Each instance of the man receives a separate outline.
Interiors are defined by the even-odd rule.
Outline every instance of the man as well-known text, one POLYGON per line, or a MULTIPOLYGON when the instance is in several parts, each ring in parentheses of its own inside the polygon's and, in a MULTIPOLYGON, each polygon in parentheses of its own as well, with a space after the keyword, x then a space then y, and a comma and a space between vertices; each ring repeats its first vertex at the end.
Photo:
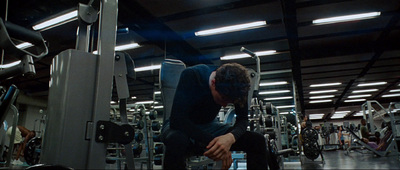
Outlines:
POLYGON ((366 126, 367 124, 365 119, 361 119, 361 123, 362 127, 361 125, 360 129, 362 137, 363 138, 369 139, 370 136, 374 136, 374 134, 369 133, 369 131, 367 127, 366 126))
MULTIPOLYGON (((12 164, 17 165, 21 165, 24 163, 18 159, 24 152, 26 144, 30 141, 29 140, 36 136, 34 131, 31 131, 26 128, 22 126, 17 126, 15 136, 14 145, 19 145, 16 158, 12 163, 12 164)), ((7 131, 7 135, 11 136, 12 131, 12 127, 13 126, 9 127, 7 131)))
POLYGON ((234 63, 229 63, 223 65, 217 69, 203 64, 189 67, 182 72, 176 91, 172 107, 170 118, 164 122, 162 133, 162 140, 167 148, 164 157, 164 169, 185 169, 185 163, 187 154, 190 150, 194 143, 205 149, 204 155, 216 161, 222 160, 222 169, 229 169, 232 162, 231 150, 238 150, 247 152, 247 165, 248 169, 267 169, 266 146, 264 137, 260 133, 246 131, 248 123, 248 108, 247 97, 250 86, 250 80, 246 69, 241 65, 234 63), (219 123, 216 118, 221 106, 227 106, 228 103, 233 103, 235 106, 236 119, 235 124, 231 126, 219 123))

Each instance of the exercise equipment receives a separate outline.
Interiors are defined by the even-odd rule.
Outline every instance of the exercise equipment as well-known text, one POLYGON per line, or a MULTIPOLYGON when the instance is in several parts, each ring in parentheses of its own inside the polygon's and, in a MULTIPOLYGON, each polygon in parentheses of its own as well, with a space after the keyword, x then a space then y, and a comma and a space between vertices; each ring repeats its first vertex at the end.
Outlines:
MULTIPOLYGON (((121 53, 116 54, 114 50, 115 48, 117 21, 117 12, 118 4, 116 0, 103 0, 99 1, 91 1, 99 4, 99 12, 87 11, 91 8, 91 4, 87 5, 81 4, 78 9, 78 21, 84 20, 87 25, 80 25, 79 31, 77 35, 77 45, 76 49, 69 49, 62 52, 54 57, 51 67, 51 74, 49 86, 48 110, 46 126, 44 135, 40 162, 47 164, 58 165, 62 165, 79 169, 104 169, 106 164, 107 146, 108 144, 106 139, 114 139, 119 142, 123 139, 117 139, 123 136, 133 139, 134 135, 133 127, 128 124, 126 113, 126 100, 129 96, 129 91, 126 80, 126 75, 128 74, 125 54, 121 53), (114 79, 116 83, 120 107, 122 126, 109 121, 110 115, 110 102, 114 79), (85 18, 90 15, 99 15, 97 42, 92 44, 97 44, 98 56, 87 50, 89 45, 90 39, 91 22, 86 22, 85 18), (82 33, 85 29, 90 31, 82 33), (74 122, 73 127, 69 122, 74 122), (117 130, 112 131, 115 127, 117 130)), ((125 143, 127 169, 134 169, 132 145, 125 143)), ((133 141, 123 140, 123 142, 131 143, 133 141)))
POLYGON ((152 120, 155 120, 157 118, 158 114, 156 110, 151 110, 149 114, 149 118, 152 120))
POLYGON ((25 147, 24 154, 25 161, 26 161, 28 165, 33 165, 38 164, 40 159, 40 155, 41 149, 42 139, 38 137, 34 137, 27 143, 25 147))
POLYGON ((161 138, 160 134, 161 136, 160 132, 154 132, 153 137, 153 141, 156 142, 161 142, 161 138))
POLYGON ((156 144, 154 148, 154 153, 157 154, 162 154, 164 149, 164 146, 161 142, 160 144, 156 144))
POLYGON ((140 143, 143 139, 143 133, 139 132, 137 132, 136 134, 135 132, 135 137, 134 137, 136 142, 140 143))
POLYGON ((159 131, 161 128, 160 122, 158 121, 152 121, 151 127, 153 131, 159 131))

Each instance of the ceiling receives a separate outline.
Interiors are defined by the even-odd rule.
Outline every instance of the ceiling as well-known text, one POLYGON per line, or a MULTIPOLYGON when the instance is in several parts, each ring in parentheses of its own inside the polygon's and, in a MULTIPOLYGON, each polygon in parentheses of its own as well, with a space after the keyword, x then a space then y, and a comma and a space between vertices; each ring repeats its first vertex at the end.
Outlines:
MULTIPOLYGON (((254 60, 250 58, 226 61, 220 61, 221 56, 240 53, 239 49, 243 46, 252 51, 277 50, 275 55, 261 56, 261 82, 288 81, 285 85, 260 87, 260 91, 290 90, 290 93, 261 95, 261 98, 292 96, 292 99, 270 101, 276 106, 294 105, 296 100, 298 112, 309 114, 324 114, 323 119, 329 119, 335 111, 350 111, 345 118, 351 119, 355 113, 361 110, 361 105, 366 101, 356 102, 345 102, 354 90, 375 89, 366 100, 377 100, 386 107, 393 101, 399 101, 400 97, 382 97, 382 95, 400 92, 389 92, 394 89, 400 89, 400 29, 399 16, 400 1, 395 0, 251 0, 118 0, 118 28, 129 28, 129 33, 117 34, 117 45, 133 42, 139 43, 141 47, 127 51, 135 62, 136 67, 160 64, 166 58, 180 59, 188 66, 202 63, 219 65, 226 62, 237 62, 249 68, 256 69, 254 60), (245 23, 255 21, 266 21, 268 25, 260 28, 209 36, 197 37, 194 32, 206 29, 245 23), (322 18, 361 13, 366 12, 382 12, 379 17, 363 20, 321 25, 312 24, 312 20, 322 18), (330 102, 320 103, 310 103, 310 96, 334 95, 330 102), (333 83, 338 81, 341 85, 325 87, 310 87, 310 84, 333 83), (359 83, 388 82, 383 85, 367 87, 358 87, 359 83), (329 89, 338 91, 313 95, 310 91, 329 89)), ((1 81, 2 86, 17 85, 26 95, 38 98, 46 98, 48 94, 49 71, 52 58, 60 52, 75 47, 77 20, 69 23, 41 32, 49 47, 49 54, 35 63, 37 75, 31 79, 20 76, 1 81)), ((86 4, 90 1, 66 0, 32 0, 28 1, 14 0, 8 2, 8 9, 3 1, 0 17, 4 18, 6 12, 8 21, 28 28, 50 17, 77 7, 79 2, 86 4)), ((130 95, 138 97, 128 102, 152 100, 154 91, 158 91, 158 70, 137 72, 137 79, 129 81, 130 95)), ((7 63, 17 60, 6 56, 3 63, 7 63)), ((283 112, 295 109, 292 107, 279 109, 283 112)), ((116 100, 115 90, 112 99, 116 100)), ((156 101, 161 98, 156 95, 156 101)))

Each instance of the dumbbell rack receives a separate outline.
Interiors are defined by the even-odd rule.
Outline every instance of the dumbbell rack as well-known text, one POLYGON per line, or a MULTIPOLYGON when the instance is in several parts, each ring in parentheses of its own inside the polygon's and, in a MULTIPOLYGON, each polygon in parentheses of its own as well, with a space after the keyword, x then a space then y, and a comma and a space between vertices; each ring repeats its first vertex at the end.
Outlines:
MULTIPOLYGON (((154 110, 146 113, 146 110, 144 105, 129 104, 128 106, 134 109, 128 117, 131 117, 129 124, 135 127, 135 139, 132 144, 134 155, 134 162, 139 162, 141 166, 141 170, 144 163, 145 165, 146 163, 147 169, 153 169, 153 158, 154 144, 152 140, 153 136, 153 131, 158 131, 161 126, 158 121, 154 121, 157 117, 157 112, 154 110), (145 147, 142 147, 142 143, 144 143, 145 147), (145 152, 142 151, 145 150, 145 152)), ((112 151, 115 150, 115 155, 111 155, 107 156, 108 163, 112 164, 117 163, 117 169, 122 169, 121 166, 126 159, 123 155, 124 148, 119 145, 120 144, 115 144, 115 145, 107 148, 108 151, 112 151)), ((118 116, 115 108, 113 108, 113 114, 111 114, 111 119, 117 123, 118 123, 118 116)))

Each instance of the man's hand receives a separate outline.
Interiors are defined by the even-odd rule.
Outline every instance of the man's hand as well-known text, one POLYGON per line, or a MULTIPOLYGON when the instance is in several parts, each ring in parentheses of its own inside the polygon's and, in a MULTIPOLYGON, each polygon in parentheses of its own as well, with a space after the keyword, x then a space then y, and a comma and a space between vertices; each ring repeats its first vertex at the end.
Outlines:
MULTIPOLYGON (((230 155, 231 155, 230 150, 231 146, 235 141, 235 139, 232 133, 228 133, 228 134, 223 135, 215 138, 210 142, 206 148, 209 149, 209 150, 204 153, 204 155, 216 161, 217 160, 223 160, 223 158, 226 162, 228 155, 230 155)), ((230 159, 232 159, 231 156, 230 157, 230 159)))
POLYGON ((233 161, 232 156, 230 150, 229 153, 226 157, 222 159, 222 165, 221 169, 224 170, 228 170, 230 167, 233 161))

